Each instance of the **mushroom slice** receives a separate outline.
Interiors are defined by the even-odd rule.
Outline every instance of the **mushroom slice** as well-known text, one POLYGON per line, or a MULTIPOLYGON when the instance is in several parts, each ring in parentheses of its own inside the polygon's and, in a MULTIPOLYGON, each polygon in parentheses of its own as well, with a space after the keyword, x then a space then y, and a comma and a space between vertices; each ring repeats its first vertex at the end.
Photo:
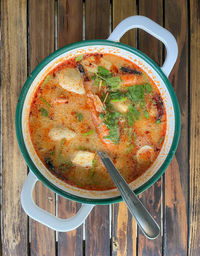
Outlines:
POLYGON ((56 141, 65 138, 68 140, 69 140, 75 137, 76 135, 76 133, 71 130, 67 128, 52 128, 49 133, 49 135, 51 138, 51 139, 56 141))
POLYGON ((61 70, 58 75, 58 81, 60 86, 65 89, 71 92, 77 93, 78 94, 85 94, 85 91, 81 74, 80 73, 77 69, 73 68, 67 68, 62 70, 61 70))
POLYGON ((92 167, 92 162, 95 156, 95 153, 93 153, 86 151, 77 151, 75 154, 73 160, 72 158, 72 163, 79 166, 86 167, 92 167))
POLYGON ((128 102, 121 101, 117 102, 112 102, 112 99, 111 102, 112 106, 116 109, 115 110, 121 113, 125 113, 128 112, 128 108, 129 106, 128 102))
POLYGON ((136 157, 139 164, 146 165, 150 164, 154 159, 155 154, 154 150, 151 146, 147 145, 146 145, 142 147, 137 151, 136 157))

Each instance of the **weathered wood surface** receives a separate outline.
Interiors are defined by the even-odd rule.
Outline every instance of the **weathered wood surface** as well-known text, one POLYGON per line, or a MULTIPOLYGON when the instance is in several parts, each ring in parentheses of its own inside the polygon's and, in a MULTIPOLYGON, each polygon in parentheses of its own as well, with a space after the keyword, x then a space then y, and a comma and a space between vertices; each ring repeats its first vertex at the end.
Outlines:
POLYGON ((200 66, 200 4, 198 0, 192 0, 190 7, 190 121, 190 184, 190 217, 189 221, 190 225, 189 248, 188 249, 189 255, 193 255, 196 256, 200 255, 200 197, 200 111, 200 84, 199 86, 200 76, 199 68, 200 66))
MULTIPOLYGON (((60 48, 76 41, 82 40, 82 36, 83 28, 82 30, 83 12, 83 4, 81 0, 76 1, 62 0, 58 0, 58 23, 57 21, 58 36, 57 40, 58 40, 57 46, 60 48), (76 16, 76 19, 73 17, 76 16)), ((57 250, 58 256, 70 256, 74 255, 79 256, 83 255, 83 228, 82 226, 77 229, 69 232, 64 233, 62 232, 58 233, 58 246, 57 250)), ((79 204, 66 199, 58 195, 57 207, 58 217, 63 218, 69 218, 74 215, 79 207, 79 204)))
POLYGON ((176 253, 178 255, 187 255, 188 231, 188 176, 189 172, 188 159, 188 39, 187 35, 188 27, 188 18, 187 1, 166 0, 165 3, 165 19, 164 23, 166 28, 175 36, 178 44, 179 52, 177 61, 169 77, 170 80, 176 92, 179 101, 181 114, 181 135, 179 144, 176 155, 168 169, 166 170, 165 177, 165 193, 164 232, 164 242, 163 246, 164 254, 170 256, 176 253))
MULTIPOLYGON (((117 204, 112 205, 112 255, 120 256, 125 255, 131 255, 135 256, 137 252, 136 249, 137 225, 134 219, 128 210, 124 202, 117 204)), ((117 26, 119 22, 128 17, 132 15, 136 15, 137 13, 136 5, 136 1, 127 1, 113 0, 113 30, 117 26)), ((136 30, 130 30, 124 35, 120 41, 131 46, 136 47, 136 30)))
MULTIPOLYGON (((105 256, 110 256, 110 248, 109 225, 109 206, 101 206, 95 206, 89 216, 86 220, 85 225, 86 232, 85 236, 85 255, 87 256, 91 255, 98 256, 104 255, 105 256)), ((100 1, 96 0, 86 0, 85 5, 86 20, 85 21, 85 33, 86 39, 104 39, 108 37, 109 33, 109 28, 110 6, 110 0, 104 0, 100 1)))
MULTIPOLYGON (((29 1, 29 34, 30 32, 29 41, 30 70, 30 72, 47 56, 54 51, 54 19, 51 17, 54 17, 54 2, 50 0, 37 0, 33 1, 29 1)), ((30 227, 31 245, 30 254, 35 256, 42 255, 54 256, 56 252, 55 241, 55 232, 43 225, 31 219, 30 223, 30 227)), ((39 181, 36 185, 34 192, 35 202, 42 208, 54 214, 55 214, 55 194, 40 182, 39 181)))
POLYGON ((1 75, 2 97, 2 178, 2 223, 1 231, 2 235, 2 254, 7 256, 12 255, 19 255, 24 256, 28 254, 27 240, 28 236, 27 217, 22 209, 20 201, 20 193, 27 174, 27 168, 18 146, 15 131, 15 114, 17 102, 21 89, 27 77, 27 41, 26 8, 27 4, 25 0, 20 1, 4 0, 1 3, 1 33, 2 37, 1 59, 2 63, 1 67, 2 77, 1 75))
MULTIPOLYGON (((140 230, 138 236, 138 255, 146 256, 153 255, 155 256, 162 255, 162 229, 161 214, 162 200, 161 195, 162 181, 161 177, 157 182, 143 193, 142 193, 140 197, 142 201, 156 221, 161 228, 161 232, 159 237, 155 240, 150 240, 146 238, 140 230)), ((138 49, 145 53, 152 59, 160 66, 162 66, 162 43, 157 39, 140 29, 138 37, 138 49)), ((139 15, 146 16, 162 26, 163 26, 163 5, 162 1, 158 0, 154 1, 153 5, 151 1, 143 0, 139 2, 139 15)))
MULTIPOLYGON (((2 224, 1 229, 2 255, 24 256, 31 255, 87 255, 164 255, 192 255, 196 256, 200 255, 200 239, 199 232, 200 222, 199 193, 199 170, 199 132, 200 122, 199 107, 200 89, 199 84, 200 48, 200 23, 199 19, 200 11, 200 4, 198 0, 186 1, 165 0, 161 1, 156 0, 154 4, 146 0, 137 1, 127 0, 122 1, 118 0, 84 0, 58 0, 54 1, 46 0, 22 1, 1 0, 1 37, 2 41, 1 56, 2 122, 2 224), (154 241, 149 241, 137 230, 136 225, 124 203, 117 204, 112 206, 111 244, 109 233, 109 206, 99 206, 94 208, 86 222, 86 239, 84 243, 82 239, 83 232, 82 227, 69 233, 58 233, 58 242, 56 242, 55 232, 34 221, 29 221, 21 207, 20 200, 21 189, 27 174, 27 168, 17 144, 14 123, 16 103, 22 86, 27 76, 43 58, 55 50, 55 45, 59 48, 73 42, 82 40, 84 32, 86 39, 107 38, 114 27, 122 20, 126 17, 137 14, 148 16, 171 31, 177 40, 179 48, 179 54, 177 62, 169 78, 175 89, 180 104, 182 128, 180 141, 176 155, 166 172, 161 186, 161 180, 142 195, 142 199, 144 203, 159 223, 163 225, 163 236, 154 241), (163 189, 163 205, 161 204, 161 189, 163 189), (31 244, 28 243, 29 235, 31 239, 31 244), (85 31, 82 30, 85 21, 85 31), (163 217, 161 210, 163 206, 163 217)), ((122 38, 121 42, 134 46, 137 38, 137 46, 160 65, 164 58, 161 44, 155 39, 140 31, 132 30, 122 38)), ((36 202, 43 208, 55 214, 55 195, 41 184, 37 184, 34 194, 36 202)), ((61 218, 69 217, 77 211, 79 205, 58 196, 57 207, 57 213, 61 218)))

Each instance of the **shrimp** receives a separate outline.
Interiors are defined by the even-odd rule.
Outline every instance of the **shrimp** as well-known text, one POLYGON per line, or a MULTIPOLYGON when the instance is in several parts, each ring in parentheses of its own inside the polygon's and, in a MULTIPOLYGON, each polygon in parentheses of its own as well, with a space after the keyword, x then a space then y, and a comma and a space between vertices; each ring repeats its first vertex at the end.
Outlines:
POLYGON ((139 85, 145 83, 146 81, 145 77, 141 75, 135 74, 121 74, 123 75, 119 75, 123 83, 123 86, 126 87, 127 87, 135 85, 139 85))
POLYGON ((92 82, 90 81, 85 81, 84 84, 87 96, 87 104, 89 107, 91 111, 93 121, 97 134, 99 138, 106 147, 110 150, 111 150, 117 147, 118 146, 113 143, 108 139, 104 138, 109 135, 109 131, 108 127, 104 124, 102 120, 99 116, 99 113, 102 112, 103 104, 97 95, 94 94, 91 89, 92 85, 92 82))

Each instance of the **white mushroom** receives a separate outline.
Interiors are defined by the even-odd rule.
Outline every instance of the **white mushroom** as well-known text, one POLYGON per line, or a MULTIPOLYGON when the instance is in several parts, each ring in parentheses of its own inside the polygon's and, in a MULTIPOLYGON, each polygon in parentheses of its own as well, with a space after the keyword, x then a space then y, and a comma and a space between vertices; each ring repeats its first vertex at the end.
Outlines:
POLYGON ((49 133, 49 137, 50 136, 52 140, 60 140, 64 138, 67 138, 65 139, 69 140, 75 137, 76 135, 76 133, 71 130, 67 128, 52 128, 49 133))
POLYGON ((129 110, 128 109, 129 104, 127 102, 121 101, 117 102, 113 102, 111 101, 112 106, 114 107, 116 111, 123 113, 125 113, 129 110))
POLYGON ((78 94, 85 94, 85 91, 82 78, 80 73, 77 69, 73 68, 68 68, 61 70, 58 74, 58 81, 60 86, 65 89, 69 91, 74 92, 78 94))
POLYGON ((73 164, 84 167, 92 167, 92 162, 95 156, 95 153, 93 153, 86 151, 77 151, 75 154, 73 159, 72 160, 73 164))

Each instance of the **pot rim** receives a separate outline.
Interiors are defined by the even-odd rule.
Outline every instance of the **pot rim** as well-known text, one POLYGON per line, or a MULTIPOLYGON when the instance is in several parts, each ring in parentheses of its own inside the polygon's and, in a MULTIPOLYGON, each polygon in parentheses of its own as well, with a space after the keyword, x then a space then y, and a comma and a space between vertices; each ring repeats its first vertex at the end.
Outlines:
POLYGON ((144 191, 155 183, 162 175, 170 163, 174 155, 177 148, 180 136, 181 125, 180 122, 180 111, 178 101, 174 90, 171 84, 166 76, 158 65, 146 55, 140 51, 128 45, 119 42, 115 42, 107 40, 100 39, 98 40, 89 40, 77 42, 71 44, 59 49, 51 54, 42 61, 38 65, 29 76, 26 81, 23 87, 19 97, 17 106, 15 119, 16 133, 19 146, 22 154, 27 164, 30 169, 42 183, 52 190, 56 193, 66 198, 80 203, 104 205, 107 204, 117 203, 123 200, 120 196, 115 197, 111 198, 101 199, 93 199, 74 195, 65 191, 64 191, 53 184, 46 178, 42 175, 36 166, 31 159, 26 148, 23 136, 22 129, 22 112, 24 104, 25 99, 28 91, 32 83, 38 74, 47 64, 60 55, 66 52, 80 47, 100 45, 117 47, 127 51, 133 53, 141 58, 149 64, 157 73, 165 84, 168 91, 172 100, 174 110, 175 124, 173 140, 168 154, 165 160, 161 166, 155 174, 146 182, 141 186, 134 191, 137 195, 144 191))

